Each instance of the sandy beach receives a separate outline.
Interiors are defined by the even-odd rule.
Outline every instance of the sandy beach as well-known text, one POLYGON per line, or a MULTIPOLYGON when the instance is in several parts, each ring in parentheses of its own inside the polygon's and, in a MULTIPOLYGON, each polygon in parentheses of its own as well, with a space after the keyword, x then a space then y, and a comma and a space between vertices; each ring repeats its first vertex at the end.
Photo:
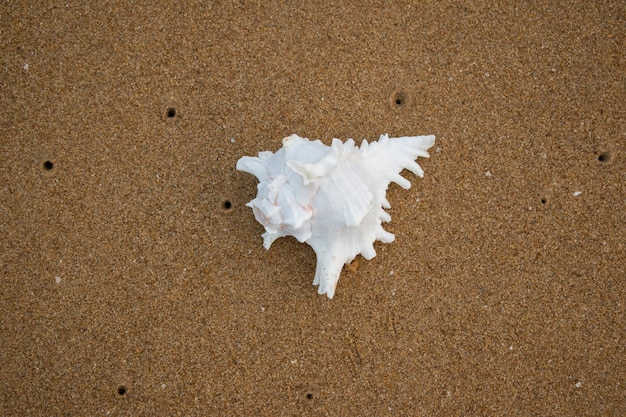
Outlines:
POLYGON ((241 2, 150 2, 132 7, 116 2, 0 4, 0 156, 0 416, 626 416, 626 6, 624 2, 403 2, 241 2), (262 246, 262 227, 245 204, 255 196, 257 179, 234 168, 239 157, 280 149, 282 138, 294 133, 329 144, 333 138, 375 141, 380 136, 436 135, 430 159, 419 159, 425 178, 403 172, 413 185, 408 191, 392 184, 387 192, 392 220, 384 228, 397 236, 392 244, 376 243, 377 256, 369 262, 361 257, 343 271, 333 300, 318 295, 314 286, 315 252, 293 238, 278 239, 267 252, 262 246))

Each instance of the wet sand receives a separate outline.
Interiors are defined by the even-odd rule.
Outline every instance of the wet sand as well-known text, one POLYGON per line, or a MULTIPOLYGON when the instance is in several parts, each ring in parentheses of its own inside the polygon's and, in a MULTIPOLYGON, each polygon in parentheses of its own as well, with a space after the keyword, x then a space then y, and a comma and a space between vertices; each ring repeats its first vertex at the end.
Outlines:
POLYGON ((206 5, 181 1, 132 9, 115 3, 84 6, 60 4, 0 6, 1 86, 0 143, 0 293, 0 414, 5 416, 342 415, 436 416, 473 415, 617 416, 626 414, 626 163, 625 18, 623 2, 483 6, 479 3, 427 2, 338 6, 326 1, 313 6, 268 5, 251 1, 206 5), (333 301, 319 295, 311 284, 316 264, 313 250, 291 238, 277 240, 268 252, 262 246, 262 228, 245 205, 256 193, 256 178, 234 169, 239 157, 280 148, 282 138, 295 133, 329 143, 333 137, 375 140, 380 135, 437 135, 423 180, 405 172, 413 188, 389 187, 392 244, 376 243, 377 256, 369 262, 361 258, 343 272, 333 301))

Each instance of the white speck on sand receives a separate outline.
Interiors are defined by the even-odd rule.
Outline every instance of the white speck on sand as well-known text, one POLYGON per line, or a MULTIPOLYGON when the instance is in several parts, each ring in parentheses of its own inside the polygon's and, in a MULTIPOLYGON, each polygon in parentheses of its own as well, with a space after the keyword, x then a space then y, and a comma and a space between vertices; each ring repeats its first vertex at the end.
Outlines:
POLYGON ((490 170, 486 171, 485 175, 488 177, 491 177, 492 175, 490 171, 488 171, 490 170))
POLYGON ((582 194, 582 191, 576 191, 572 194, 575 198, 576 197, 582 194))
POLYGON ((579 383, 578 381, 575 385, 576 388, 580 388, 582 386, 582 382, 579 381, 579 383))
POLYGON ((55 278, 54 279, 56 284, 60 284, 61 282, 61 277, 55 276, 55 278))

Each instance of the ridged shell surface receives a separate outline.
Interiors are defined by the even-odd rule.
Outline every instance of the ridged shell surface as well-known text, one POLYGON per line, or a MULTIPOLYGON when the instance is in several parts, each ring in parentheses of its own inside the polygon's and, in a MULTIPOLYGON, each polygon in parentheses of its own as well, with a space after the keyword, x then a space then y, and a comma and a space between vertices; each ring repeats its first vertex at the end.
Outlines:
POLYGON ((264 246, 267 250, 275 240, 284 236, 294 236, 298 241, 308 243, 314 250, 318 259, 313 284, 318 286, 318 293, 333 297, 344 264, 351 262, 358 254, 369 260, 376 255, 373 245, 376 240, 388 243, 394 241, 394 235, 384 230, 381 223, 391 221, 390 215, 383 209, 391 208, 385 194, 389 185, 393 181, 407 190, 412 184, 399 173, 406 168, 418 176, 423 177, 423 169, 414 161, 419 157, 428 157, 427 149, 434 144, 435 136, 419 136, 391 138, 382 134, 380 140, 369 143, 364 140, 359 148, 351 138, 345 142, 334 138, 330 147, 318 140, 312 141, 294 134, 283 139, 283 147, 274 153, 268 151, 260 152, 258 157, 242 157, 237 163, 237 169, 255 175, 259 181, 257 196, 246 205, 253 209, 255 217, 265 228, 263 235, 264 246))

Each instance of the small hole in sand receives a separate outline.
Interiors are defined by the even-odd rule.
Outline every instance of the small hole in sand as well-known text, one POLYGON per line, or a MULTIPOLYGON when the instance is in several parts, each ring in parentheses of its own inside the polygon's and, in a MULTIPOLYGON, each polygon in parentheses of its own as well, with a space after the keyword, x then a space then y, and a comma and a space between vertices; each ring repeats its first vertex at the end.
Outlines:
POLYGON ((308 400, 312 400, 313 399, 313 395, 312 393, 308 393, 307 392, 306 397, 308 400))
POLYGON ((408 101, 408 97, 407 93, 401 90, 399 90, 394 92, 391 98, 391 100, 392 104, 396 107, 400 107, 404 106, 407 102, 408 101))
POLYGON ((610 158, 610 153, 608 152, 601 152, 598 157, 598 161, 603 162, 607 162, 610 158))
POLYGON ((541 201, 542 204, 546 204, 547 200, 544 198, 542 198, 541 201))
POLYGON ((171 118, 175 117, 176 113, 176 112, 175 108, 169 108, 167 111, 167 117, 170 118, 171 118))
POLYGON ((127 393, 127 389, 125 385, 120 385, 117 390, 118 395, 123 396, 127 393))
POLYGON ((231 201, 227 200, 226 200, 222 202, 222 207, 227 210, 231 209, 232 205, 231 201))
POLYGON ((48 160, 43 163, 43 168, 46 170, 52 170, 54 167, 54 163, 48 160))

